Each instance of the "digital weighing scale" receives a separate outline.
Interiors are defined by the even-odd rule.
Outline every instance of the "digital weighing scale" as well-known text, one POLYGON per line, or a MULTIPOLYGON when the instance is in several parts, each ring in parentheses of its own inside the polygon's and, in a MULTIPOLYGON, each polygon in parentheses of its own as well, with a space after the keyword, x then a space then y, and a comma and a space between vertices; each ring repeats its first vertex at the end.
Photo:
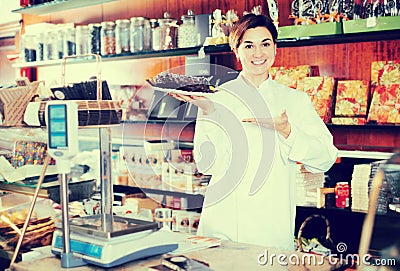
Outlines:
POLYGON ((68 200, 68 187, 67 174, 70 170, 70 161, 78 152, 78 110, 76 101, 49 101, 46 105, 46 119, 48 130, 48 152, 55 160, 62 170, 60 177, 60 193, 62 212, 62 227, 54 233, 52 243, 52 252, 61 257, 61 266, 67 268, 90 264, 106 267, 111 267, 142 258, 166 253, 178 248, 178 242, 173 240, 176 235, 172 232, 158 229, 158 223, 122 217, 114 216, 112 210, 112 203, 113 195, 110 158, 111 151, 110 127, 99 127, 100 153, 101 200, 101 211, 100 215, 69 219, 68 200))

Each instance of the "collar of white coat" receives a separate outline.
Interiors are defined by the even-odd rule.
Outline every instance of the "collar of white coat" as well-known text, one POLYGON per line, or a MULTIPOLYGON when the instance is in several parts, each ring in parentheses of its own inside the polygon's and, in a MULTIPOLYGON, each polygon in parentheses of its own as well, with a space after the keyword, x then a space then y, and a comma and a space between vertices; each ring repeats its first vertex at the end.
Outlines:
POLYGON ((258 90, 262 89, 273 81, 270 74, 269 74, 267 79, 263 82, 261 83, 259 87, 256 87, 251 81, 246 78, 242 70, 239 74, 238 78, 239 78, 243 81, 249 86, 254 88, 258 90))

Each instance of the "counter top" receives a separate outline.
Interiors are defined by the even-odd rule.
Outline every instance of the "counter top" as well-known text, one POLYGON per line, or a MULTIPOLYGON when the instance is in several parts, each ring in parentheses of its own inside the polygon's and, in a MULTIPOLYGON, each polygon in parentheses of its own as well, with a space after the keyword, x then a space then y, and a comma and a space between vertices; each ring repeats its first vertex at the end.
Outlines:
MULTIPOLYGON (((285 251, 229 241, 223 241, 220 247, 204 249, 183 254, 188 257, 208 263, 213 270, 219 271, 230 270, 228 271, 243 270, 257 270, 280 271, 280 270, 307 271, 315 270, 321 271, 336 270, 340 265, 336 259, 331 260, 327 257, 296 252, 285 251), (268 260, 265 265, 261 265, 258 260, 265 261, 267 257, 268 260), (299 264, 294 264, 297 259, 299 264)), ((19 262, 14 265, 14 270, 19 271, 30 271, 45 270, 47 271, 58 270, 88 271, 103 270, 128 271, 128 270, 143 271, 150 271, 149 267, 159 264, 162 256, 157 256, 146 259, 132 262, 112 268, 106 269, 90 265, 90 266, 77 267, 72 269, 67 269, 61 268, 60 258, 52 257, 31 261, 19 262)))

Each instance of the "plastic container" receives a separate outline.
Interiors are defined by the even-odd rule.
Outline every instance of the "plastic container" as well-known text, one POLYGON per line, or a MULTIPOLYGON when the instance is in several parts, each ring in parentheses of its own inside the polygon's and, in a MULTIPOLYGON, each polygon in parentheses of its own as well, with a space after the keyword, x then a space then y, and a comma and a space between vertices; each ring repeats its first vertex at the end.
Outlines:
POLYGON ((116 54, 116 38, 115 31, 116 25, 113 21, 109 21, 107 22, 102 22, 101 25, 102 29, 101 30, 101 54, 103 55, 107 55, 116 54))
POLYGON ((116 23, 116 52, 117 54, 130 52, 131 48, 130 47, 130 21, 126 19, 121 19, 123 20, 117 20, 116 23))

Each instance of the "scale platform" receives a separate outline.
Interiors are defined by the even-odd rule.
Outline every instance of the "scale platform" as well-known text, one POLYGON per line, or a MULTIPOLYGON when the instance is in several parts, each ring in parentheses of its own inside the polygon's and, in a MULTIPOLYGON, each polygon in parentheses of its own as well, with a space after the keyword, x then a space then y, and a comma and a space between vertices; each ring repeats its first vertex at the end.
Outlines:
MULTIPOLYGON (((162 229, 158 231, 157 223, 122 217, 115 217, 112 225, 113 231, 107 232, 103 231, 101 220, 99 216, 81 218, 71 220, 71 225, 70 239, 70 249, 74 256, 81 259, 82 265, 87 264, 91 264, 107 268, 112 267, 136 260, 170 252, 178 248, 176 233, 162 229)), ((52 242, 52 253, 56 255, 62 255, 63 251, 63 234, 61 230, 56 230, 54 234, 52 242)))
POLYGON ((85 216, 87 217, 74 218, 70 220, 70 228, 71 232, 88 235, 95 236, 108 239, 125 235, 139 232, 149 230, 157 230, 158 226, 157 222, 153 222, 142 220, 118 216, 114 216, 108 215, 105 216, 101 215, 95 215, 93 216, 85 216))

